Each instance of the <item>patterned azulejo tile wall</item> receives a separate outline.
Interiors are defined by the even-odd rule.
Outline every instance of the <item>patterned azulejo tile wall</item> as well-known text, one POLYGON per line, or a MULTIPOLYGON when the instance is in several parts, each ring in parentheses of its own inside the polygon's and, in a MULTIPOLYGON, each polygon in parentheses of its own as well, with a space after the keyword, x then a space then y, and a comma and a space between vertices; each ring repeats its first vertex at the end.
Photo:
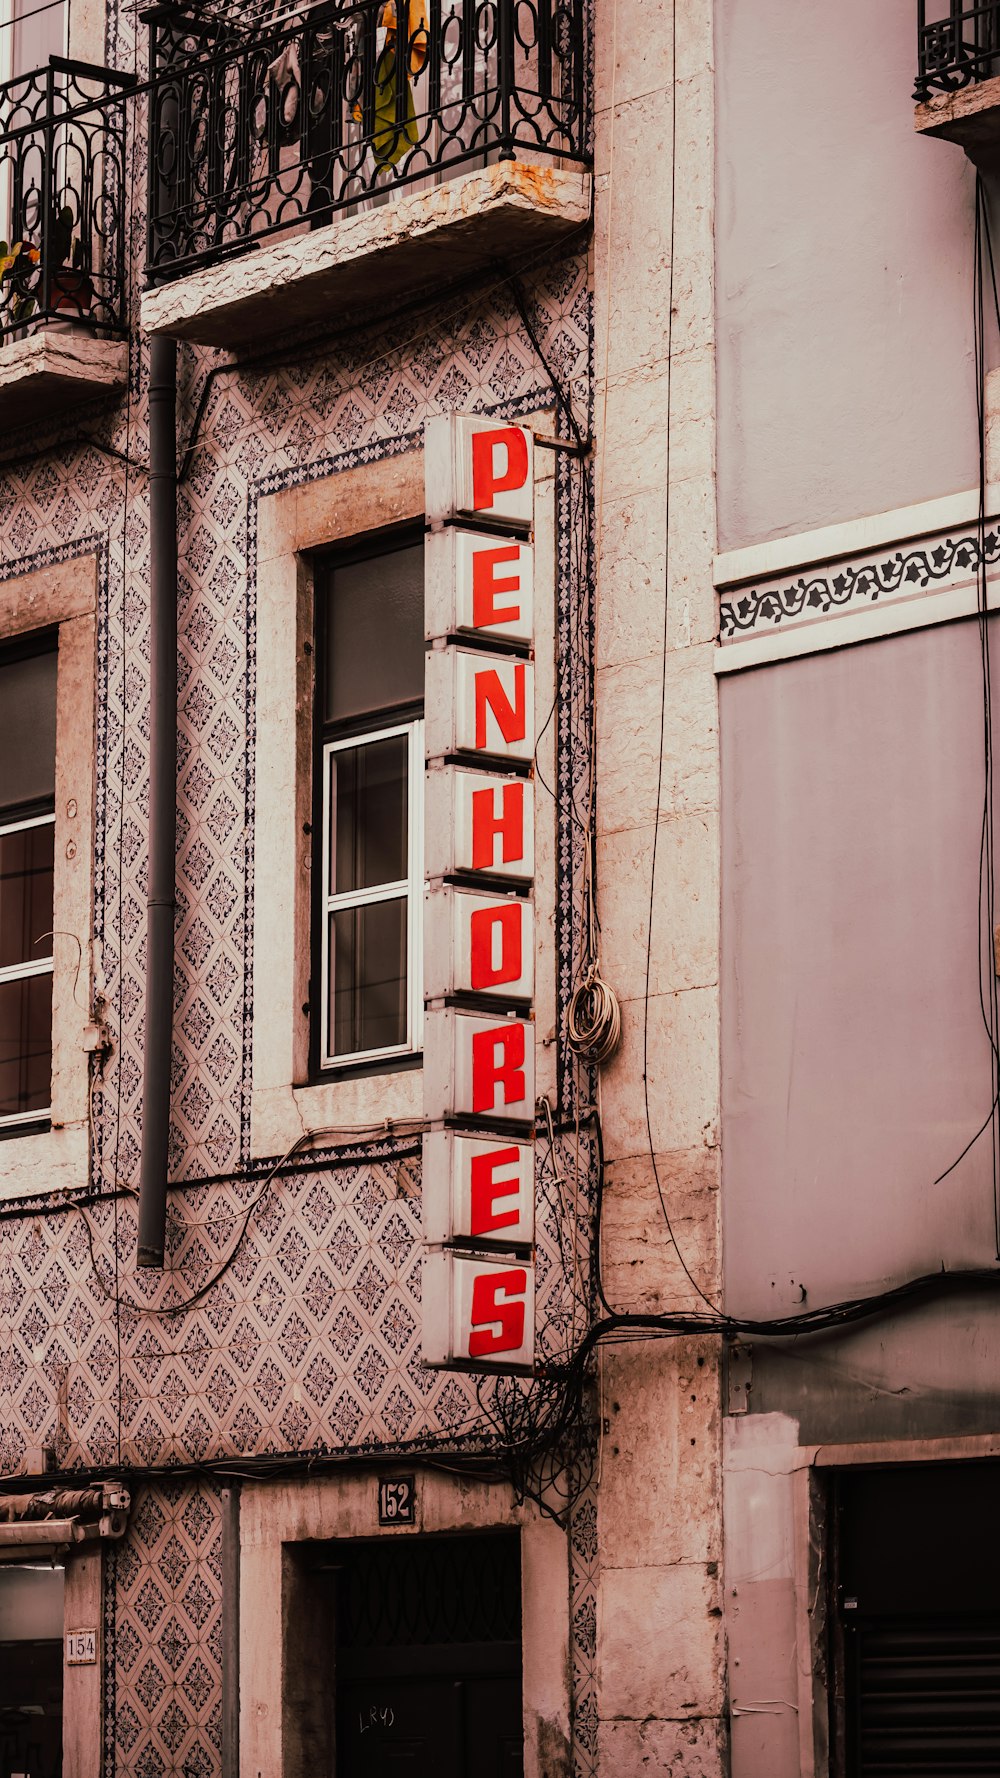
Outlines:
MULTIPOLYGON (((139 1154, 148 793, 149 551, 145 356, 134 338, 129 399, 112 413, 26 440, 0 463, 0 577, 97 551, 99 561, 96 984, 107 996, 115 1050, 94 1095, 92 1192, 28 1201, 0 1222, 0 1476, 28 1473, 46 1447, 60 1469, 142 1469, 293 1453, 488 1448, 496 1439, 495 1394, 472 1379, 425 1372, 419 1364, 419 1155, 401 1142, 328 1152, 272 1178, 248 1157, 256 656, 255 567, 256 504, 261 495, 397 452, 416 438, 427 414, 456 408, 519 414, 554 404, 551 386, 503 281, 453 303, 303 349, 295 359, 215 378, 180 499, 178 893, 171 1159, 186 1187, 171 1195, 170 1264, 164 1275, 136 1272, 133 1200, 139 1154), (224 1277, 188 1311, 170 1313, 199 1290, 232 1252, 224 1277)), ((134 1778, 220 1772, 221 1503, 215 1482, 166 1475, 139 1488, 129 1534, 110 1562, 106 1615, 106 1772, 134 1778)), ((559 847, 558 969, 563 1004, 573 982, 583 868, 570 799, 586 795, 591 603, 583 541, 588 487, 580 470, 562 465, 558 481, 559 847)), ((592 1154, 588 1140, 561 1139, 540 1163, 539 1340, 544 1356, 559 1356, 579 1337, 587 1314, 592 1154)), ((586 258, 571 253, 524 270, 525 295, 545 354, 587 425, 591 399, 591 315, 586 258)), ((585 1493, 573 1515, 573 1637, 578 1771, 592 1770, 595 1549, 593 1497, 585 1493)), ((215 355, 181 348, 182 439, 190 426, 215 355)), ((562 1057, 561 1101, 571 1109, 578 1083, 562 1057)), ((133 190, 142 190, 138 136, 133 190)))

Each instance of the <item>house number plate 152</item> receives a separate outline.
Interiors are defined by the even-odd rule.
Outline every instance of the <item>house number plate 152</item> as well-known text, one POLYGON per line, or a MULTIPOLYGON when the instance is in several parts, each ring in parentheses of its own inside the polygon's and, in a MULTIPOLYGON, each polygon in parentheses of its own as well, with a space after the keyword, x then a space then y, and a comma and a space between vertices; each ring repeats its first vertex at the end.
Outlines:
POLYGON ((415 1523, 415 1476, 379 1479, 378 1516, 380 1525, 411 1525, 415 1523))

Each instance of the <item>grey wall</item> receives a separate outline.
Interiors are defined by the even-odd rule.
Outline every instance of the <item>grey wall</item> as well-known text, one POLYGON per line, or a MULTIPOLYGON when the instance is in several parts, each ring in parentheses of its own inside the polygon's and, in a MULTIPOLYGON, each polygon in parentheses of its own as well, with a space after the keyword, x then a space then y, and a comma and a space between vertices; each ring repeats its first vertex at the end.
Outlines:
POLYGON ((915 137, 911 94, 916 60, 916 6, 902 0, 719 0, 717 15, 718 116, 717 223, 719 543, 724 549, 900 506, 975 485, 978 474, 971 348, 971 273, 974 176, 960 148, 915 137))

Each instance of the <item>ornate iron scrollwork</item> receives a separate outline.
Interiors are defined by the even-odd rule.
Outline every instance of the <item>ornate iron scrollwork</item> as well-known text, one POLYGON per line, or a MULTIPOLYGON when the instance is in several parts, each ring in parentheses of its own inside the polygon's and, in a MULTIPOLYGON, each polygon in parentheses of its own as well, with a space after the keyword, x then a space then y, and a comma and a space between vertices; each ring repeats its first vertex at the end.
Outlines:
POLYGON ((0 334, 3 338, 53 322, 67 322, 101 332, 121 333, 125 326, 125 98, 134 78, 60 58, 51 58, 47 67, 17 77, 0 88, 0 334))
POLYGON ((259 19, 251 36, 182 8, 151 22, 149 278, 160 282, 282 232, 325 225, 338 213, 383 202, 388 192, 419 181, 436 182, 469 168, 522 155, 588 160, 583 0, 322 0, 271 25, 259 19))
POLYGON ((991 77, 1000 70, 1000 0, 989 0, 987 4, 963 5, 961 0, 930 0, 930 8, 940 15, 928 19, 928 0, 918 0, 918 69, 914 97, 917 102, 925 102, 933 91, 951 92, 991 77))

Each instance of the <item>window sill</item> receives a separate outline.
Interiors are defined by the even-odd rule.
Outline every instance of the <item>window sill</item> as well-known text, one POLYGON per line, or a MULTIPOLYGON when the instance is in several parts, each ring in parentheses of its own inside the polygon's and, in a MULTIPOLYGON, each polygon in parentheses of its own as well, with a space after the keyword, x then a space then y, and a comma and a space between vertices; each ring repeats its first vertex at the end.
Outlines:
POLYGON ((251 1146, 253 1159, 271 1158, 285 1154, 295 1141, 313 1130, 343 1131, 345 1139, 391 1121, 418 1119, 423 1117, 423 1091, 422 1056, 395 1059, 391 1069, 366 1063, 311 1085, 254 1090, 251 1101, 251 1146))
POLYGON ((8 1124, 0 1124, 0 1142, 7 1141, 21 1137, 35 1136, 49 1132, 51 1128, 51 1117, 48 1111, 21 1122, 8 1124))
POLYGON ((143 330, 234 350, 347 312, 376 306, 391 285, 393 300, 473 272, 527 248, 548 243, 588 223, 591 209, 591 174, 578 166, 537 165, 513 160, 446 180, 427 192, 405 187, 393 200, 359 215, 335 217, 327 227, 287 237, 274 245, 235 256, 145 293, 140 312, 143 330))
POLYGON ((0 346, 0 423, 15 428, 47 418, 89 401, 110 397, 126 387, 128 364, 128 343, 99 338, 85 328, 58 328, 50 324, 19 340, 10 341, 0 346))
POLYGON ((354 1061, 349 1059, 316 1072, 308 1084, 308 1088, 332 1085, 345 1080, 381 1077, 422 1067, 423 1061, 422 1050, 409 1054, 395 1054, 380 1060, 376 1055, 354 1061))
POLYGON ((0 1133, 0 1202, 63 1190, 79 1189, 87 1184, 89 1175, 89 1137, 86 1123, 52 1127, 45 1122, 28 1126, 10 1127, 0 1133), (14 1140, 15 1136, 26 1138, 20 1143, 14 1140))

